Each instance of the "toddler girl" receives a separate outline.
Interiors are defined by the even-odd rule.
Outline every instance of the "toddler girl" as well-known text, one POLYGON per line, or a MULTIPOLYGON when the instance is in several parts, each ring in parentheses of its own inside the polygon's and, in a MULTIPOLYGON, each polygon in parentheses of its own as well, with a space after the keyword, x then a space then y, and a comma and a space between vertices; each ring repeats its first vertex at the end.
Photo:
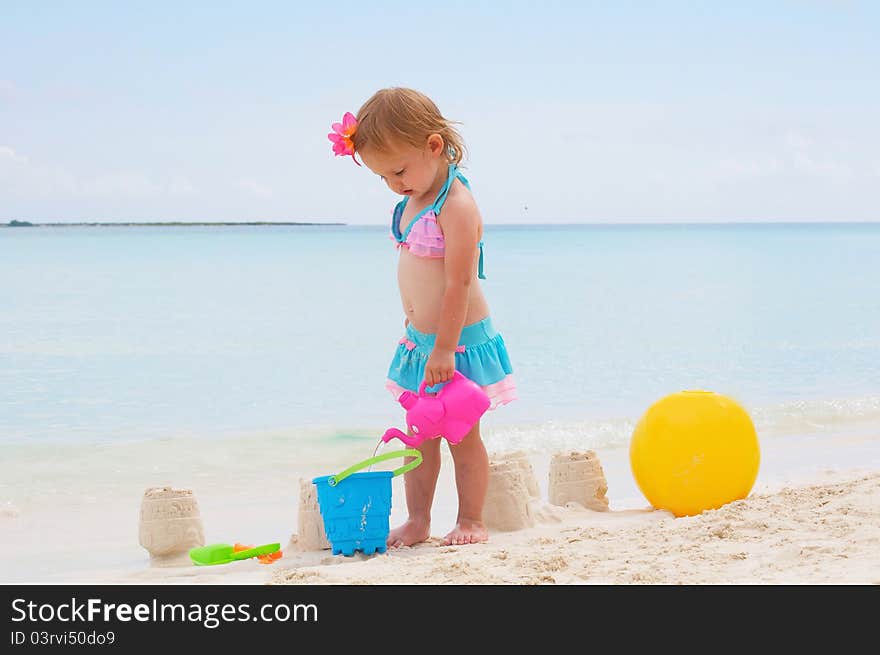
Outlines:
MULTIPOLYGON (((329 136, 336 155, 356 155, 396 193, 405 197, 393 209, 390 235, 399 251, 398 282, 405 317, 405 336, 399 340, 388 373, 387 387, 396 398, 405 390, 416 392, 424 379, 429 393, 437 392, 456 370, 482 386, 492 400, 491 410, 516 398, 511 364, 501 335, 492 324, 488 304, 478 280, 483 278, 482 220, 468 182, 459 168, 464 152, 461 136, 427 96, 405 87, 378 90, 360 109, 356 117, 348 113, 329 136)), ((481 438, 479 421, 461 443, 451 446, 459 502, 456 526, 444 537, 444 544, 463 544, 487 541, 489 535, 481 519, 488 483, 488 457, 481 438)), ((416 544, 430 537, 430 513, 440 466, 440 439, 428 439, 419 446, 424 463, 404 475, 408 521, 389 532, 388 547, 416 544)))

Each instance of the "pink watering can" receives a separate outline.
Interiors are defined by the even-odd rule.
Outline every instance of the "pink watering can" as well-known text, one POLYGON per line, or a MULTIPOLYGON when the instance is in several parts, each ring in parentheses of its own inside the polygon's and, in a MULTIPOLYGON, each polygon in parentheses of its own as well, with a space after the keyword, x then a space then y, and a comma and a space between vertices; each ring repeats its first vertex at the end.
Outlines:
POLYGON ((430 396, 425 393, 426 381, 421 382, 418 395, 406 390, 398 398, 398 402, 407 410, 406 423, 413 434, 409 435, 396 428, 389 428, 382 437, 382 441, 386 443, 396 436, 409 447, 416 447, 425 440, 442 436, 452 445, 461 442, 489 407, 491 403, 489 397, 481 387, 458 371, 454 371, 453 379, 445 383, 436 396, 430 396))

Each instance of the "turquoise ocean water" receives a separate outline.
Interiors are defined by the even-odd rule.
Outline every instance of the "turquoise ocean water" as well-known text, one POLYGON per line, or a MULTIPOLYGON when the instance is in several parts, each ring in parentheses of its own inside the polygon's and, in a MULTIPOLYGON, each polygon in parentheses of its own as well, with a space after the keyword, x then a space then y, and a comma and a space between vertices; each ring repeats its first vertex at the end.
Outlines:
MULTIPOLYGON (((383 226, 293 226, 139 227, 45 227, 0 230, 0 447, 33 444, 99 444, 177 438, 210 439, 268 434, 315 443, 377 438, 387 426, 400 424, 402 413, 382 385, 393 350, 404 328, 395 278, 396 253, 383 226)), ((739 224, 735 225, 485 226, 486 291, 494 321, 508 344, 519 388, 519 400, 489 415, 485 422, 516 447, 543 446, 533 440, 553 439, 556 446, 625 442, 638 416, 658 397, 683 389, 705 388, 736 397, 766 431, 792 432, 852 427, 880 418, 880 224, 739 224)))

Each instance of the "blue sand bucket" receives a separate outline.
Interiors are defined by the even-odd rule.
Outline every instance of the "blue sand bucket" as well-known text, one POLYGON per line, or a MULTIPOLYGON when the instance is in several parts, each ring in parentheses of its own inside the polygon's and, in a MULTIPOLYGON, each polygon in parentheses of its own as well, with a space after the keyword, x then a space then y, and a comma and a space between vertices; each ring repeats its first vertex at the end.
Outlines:
POLYGON ((413 448, 387 453, 364 460, 336 475, 315 477, 312 481, 317 487, 318 502, 326 535, 331 544, 333 554, 353 555, 357 549, 366 554, 385 552, 391 506, 391 479, 416 467, 422 462, 422 454, 413 448), (355 472, 378 462, 401 456, 409 456, 417 458, 394 471, 355 472))

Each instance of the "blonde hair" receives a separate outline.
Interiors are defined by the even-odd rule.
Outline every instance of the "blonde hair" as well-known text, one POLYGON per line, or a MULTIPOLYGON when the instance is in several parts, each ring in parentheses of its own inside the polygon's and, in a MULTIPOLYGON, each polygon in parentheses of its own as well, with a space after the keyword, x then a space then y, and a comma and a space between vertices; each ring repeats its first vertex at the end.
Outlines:
POLYGON ((393 87, 378 91, 362 105, 357 114, 357 128, 352 140, 356 152, 370 147, 381 151, 390 149, 392 142, 398 141, 420 148, 424 147, 428 136, 435 133, 443 137, 448 163, 459 164, 465 155, 465 148, 462 137, 453 126, 458 121, 451 121, 444 118, 434 102, 424 94, 409 88, 393 87))

